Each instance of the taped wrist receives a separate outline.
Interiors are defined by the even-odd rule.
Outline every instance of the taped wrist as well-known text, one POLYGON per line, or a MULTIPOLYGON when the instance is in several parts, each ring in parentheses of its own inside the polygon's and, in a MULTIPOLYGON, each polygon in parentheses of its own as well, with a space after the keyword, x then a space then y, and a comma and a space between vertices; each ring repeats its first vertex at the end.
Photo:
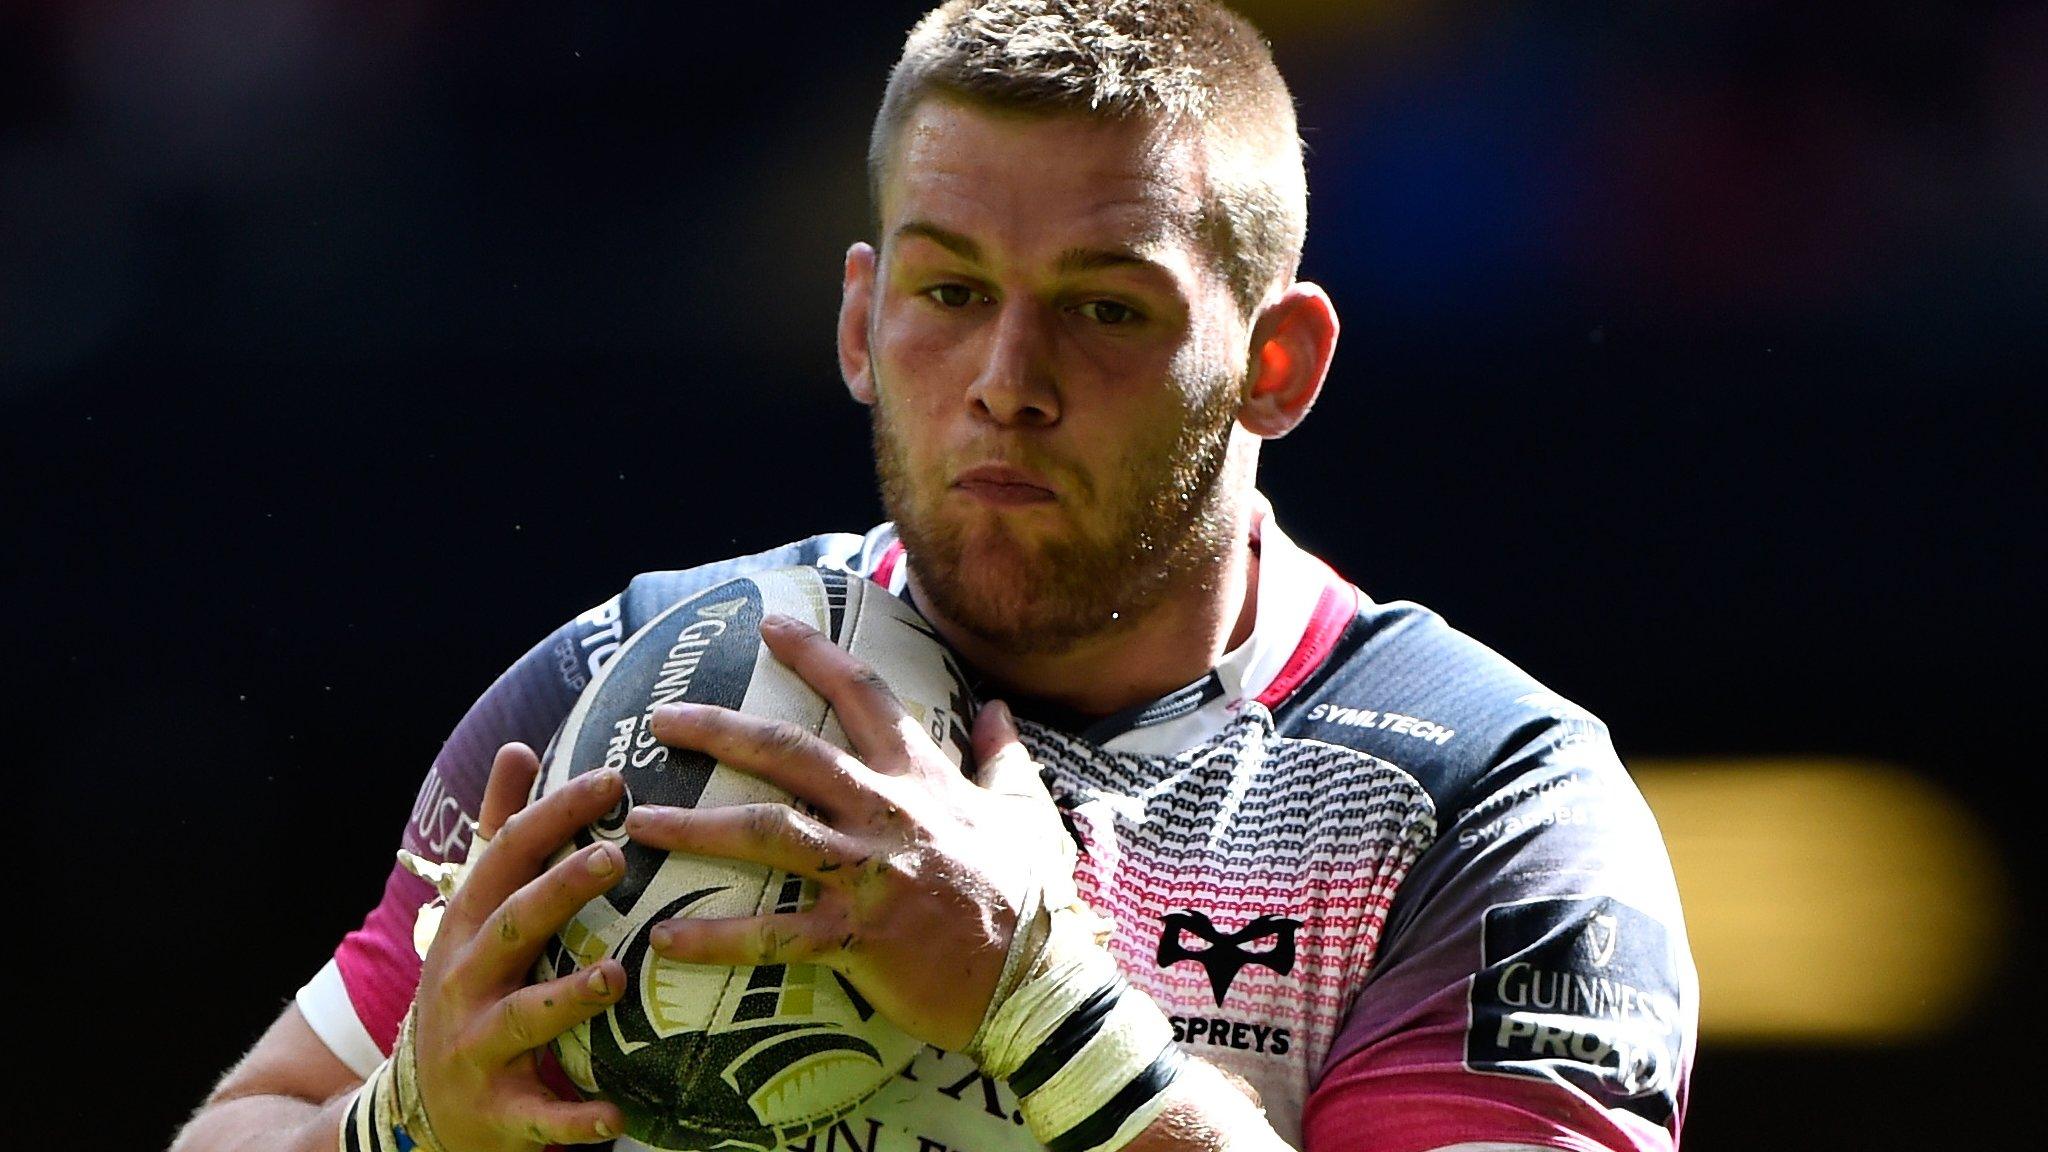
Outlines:
POLYGON ((340 1152, 443 1152, 445 1148, 434 1133, 419 1094, 414 1054, 412 1017, 409 1011, 391 1056, 372 1071, 345 1112, 339 1143, 340 1152))
POLYGON ((1009 1082, 1033 1136, 1052 1152, 1107 1152, 1127 1144, 1168 1106, 1168 1090, 1185 1062, 1166 1017, 1150 999, 1129 986, 1098 939, 1091 913, 1082 912, 1076 903, 1041 911, 1032 930, 1018 933, 1035 955, 1012 990, 1003 987, 967 1052, 987 1073, 1009 1082))

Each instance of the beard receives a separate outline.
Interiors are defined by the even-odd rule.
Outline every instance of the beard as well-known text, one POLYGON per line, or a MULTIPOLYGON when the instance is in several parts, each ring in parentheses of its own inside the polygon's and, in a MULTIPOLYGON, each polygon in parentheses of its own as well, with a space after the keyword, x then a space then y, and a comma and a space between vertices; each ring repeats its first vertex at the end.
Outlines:
POLYGON ((990 445, 976 460, 1001 460, 1068 481, 1061 485, 1063 504, 1074 498, 1096 505, 1105 516, 1073 516, 1068 536, 1016 531, 998 515, 948 506, 948 475, 942 462, 918 471, 905 432, 893 420, 887 391, 879 387, 871 423, 880 494, 918 577, 918 590, 939 614, 980 639, 1020 654, 1058 654, 1083 641, 1130 627, 1183 588, 1205 586, 1219 575, 1237 534, 1224 478, 1237 414, 1238 382, 1221 372, 1195 384, 1179 425, 1134 444, 1109 476, 1097 478, 1041 451, 990 445))

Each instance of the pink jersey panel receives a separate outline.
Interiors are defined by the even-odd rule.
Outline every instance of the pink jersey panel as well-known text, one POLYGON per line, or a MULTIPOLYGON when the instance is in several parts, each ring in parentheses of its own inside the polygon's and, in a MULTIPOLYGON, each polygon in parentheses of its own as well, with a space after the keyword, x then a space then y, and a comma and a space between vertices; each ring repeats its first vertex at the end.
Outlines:
POLYGON ((382 899, 359 928, 346 936, 336 952, 336 961, 357 1017, 379 1049, 388 1055, 395 1045, 398 1030, 419 982, 421 963, 411 938, 418 909, 435 895, 432 886, 395 865, 386 883, 382 899))
POLYGON ((1360 1152, 1423 1152, 1467 1142, 1506 1142, 1585 1152, 1675 1152, 1670 1131, 1630 1112, 1610 1108, 1550 1083, 1470 1072, 1460 1062, 1463 1028, 1455 1026, 1411 1033, 1400 1045, 1401 1054, 1361 1050, 1330 1069, 1309 1097, 1303 1115, 1304 1146, 1360 1152))

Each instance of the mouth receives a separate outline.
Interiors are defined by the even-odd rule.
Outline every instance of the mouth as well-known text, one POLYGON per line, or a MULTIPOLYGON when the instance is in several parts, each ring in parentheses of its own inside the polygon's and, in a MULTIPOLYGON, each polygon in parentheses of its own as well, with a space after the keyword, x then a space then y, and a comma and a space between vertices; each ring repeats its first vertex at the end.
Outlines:
POLYGON ((980 502, 1000 506, 1021 506, 1056 502, 1057 494, 1049 482, 1038 474, 1007 465, 981 465, 961 472, 954 477, 952 489, 980 502))

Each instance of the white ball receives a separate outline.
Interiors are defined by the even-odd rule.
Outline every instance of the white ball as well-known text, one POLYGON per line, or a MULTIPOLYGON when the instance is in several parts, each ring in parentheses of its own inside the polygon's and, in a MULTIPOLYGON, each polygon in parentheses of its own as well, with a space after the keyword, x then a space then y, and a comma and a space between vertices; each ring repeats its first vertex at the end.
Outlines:
POLYGON ((618 1103, 633 1137, 657 1149, 773 1148, 817 1130, 852 1109, 904 1069, 921 1046, 881 1017, 835 971, 811 965, 717 967, 671 962, 652 952, 647 930, 671 916, 741 917, 807 908, 815 898, 815 882, 757 865, 666 853, 626 839, 623 817, 634 803, 705 807, 791 799, 784 791, 697 752, 660 745, 648 730, 654 707, 672 701, 711 703, 792 722, 852 750, 827 702, 761 646, 758 628, 764 613, 779 612, 810 624, 877 671, 956 765, 965 764, 974 703, 957 663, 911 606, 857 576, 827 569, 793 566, 728 581, 666 609, 628 639, 584 692, 545 753, 537 794, 553 791, 585 771, 619 767, 627 789, 623 801, 562 851, 561 856, 603 838, 623 849, 627 875, 610 892, 587 905, 552 942, 536 968, 543 980, 613 956, 624 964, 629 986, 617 1005, 559 1038, 554 1048, 564 1070, 583 1091, 618 1103))

